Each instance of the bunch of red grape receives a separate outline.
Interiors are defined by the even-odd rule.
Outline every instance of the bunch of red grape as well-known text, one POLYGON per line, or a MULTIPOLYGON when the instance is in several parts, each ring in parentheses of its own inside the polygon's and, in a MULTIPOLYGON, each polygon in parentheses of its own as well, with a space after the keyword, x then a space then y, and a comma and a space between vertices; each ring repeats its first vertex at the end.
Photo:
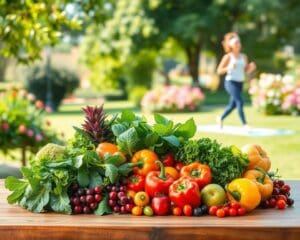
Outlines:
POLYGON ((261 202, 261 207, 264 208, 273 208, 284 209, 288 206, 293 206, 294 202, 294 201, 290 196, 290 191, 291 189, 289 185, 285 184, 286 183, 282 180, 274 180, 273 184, 274 188, 273 189, 272 196, 268 199, 261 202))
POLYGON ((80 188, 79 184, 77 183, 73 183, 70 187, 70 200, 72 208, 72 212, 75 214, 82 214, 80 213, 88 214, 93 213, 98 206, 102 199, 101 192, 102 194, 102 188, 101 186, 97 186, 93 188, 80 188))
POLYGON ((121 183, 112 184, 107 186, 106 189, 109 195, 108 205, 110 206, 115 213, 120 213, 124 214, 126 213, 130 213, 134 205, 133 199, 129 196, 126 195, 127 187, 126 188, 127 183, 124 179, 121 183))

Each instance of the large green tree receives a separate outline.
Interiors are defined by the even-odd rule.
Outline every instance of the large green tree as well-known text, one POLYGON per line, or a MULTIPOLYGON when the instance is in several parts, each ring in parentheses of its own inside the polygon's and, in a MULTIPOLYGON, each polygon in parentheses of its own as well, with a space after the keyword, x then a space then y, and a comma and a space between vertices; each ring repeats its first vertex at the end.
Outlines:
POLYGON ((297 18, 295 14, 299 9, 299 5, 296 0, 283 1, 279 0, 267 0, 263 1, 257 0, 234 0, 230 1, 220 0, 201 0, 197 1, 191 0, 123 0, 117 2, 113 13, 110 19, 102 25, 101 35, 98 39, 106 55, 109 55, 116 59, 124 59, 125 56, 134 54, 142 49, 155 50, 161 49, 167 40, 171 38, 175 40, 184 52, 186 56, 188 66, 194 84, 198 84, 199 62, 199 55, 202 50, 209 50, 214 52, 219 60, 223 52, 220 41, 225 33, 229 31, 238 31, 242 37, 245 50, 251 57, 270 59, 275 50, 289 39, 294 30, 291 26, 295 26, 297 22, 297 18))
POLYGON ((52 46, 59 42, 63 32, 70 32, 70 29, 76 29, 79 31, 81 26, 90 22, 99 22, 105 20, 105 15, 109 11, 106 11, 104 6, 107 1, 101 0, 53 0, 49 1, 41 0, 0 0, 0 81, 3 80, 3 76, 8 56, 14 58, 20 63, 30 63, 39 58, 42 50, 45 46, 52 46))

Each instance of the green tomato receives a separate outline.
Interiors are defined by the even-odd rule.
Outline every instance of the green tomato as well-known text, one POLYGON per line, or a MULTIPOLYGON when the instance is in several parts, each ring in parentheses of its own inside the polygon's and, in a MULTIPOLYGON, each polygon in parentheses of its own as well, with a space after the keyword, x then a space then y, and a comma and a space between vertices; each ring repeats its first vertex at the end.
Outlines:
POLYGON ((149 206, 145 206, 143 210, 143 214, 147 216, 153 216, 153 211, 151 207, 149 206))

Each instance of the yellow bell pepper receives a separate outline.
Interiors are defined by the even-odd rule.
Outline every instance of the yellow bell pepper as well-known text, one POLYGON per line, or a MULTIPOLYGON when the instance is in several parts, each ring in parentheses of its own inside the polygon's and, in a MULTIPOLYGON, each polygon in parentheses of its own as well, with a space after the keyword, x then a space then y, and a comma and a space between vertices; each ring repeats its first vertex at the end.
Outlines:
POLYGON ((235 201, 239 202, 241 206, 245 208, 248 212, 254 209, 259 205, 261 200, 261 196, 258 188, 256 184, 251 180, 244 178, 238 178, 236 179, 235 179, 226 186, 227 194, 230 201, 235 201))
POLYGON ((243 177, 251 180, 255 182, 255 183, 258 187, 261 195, 262 200, 266 200, 267 199, 272 195, 273 187, 273 182, 267 174, 266 172, 261 169, 256 169, 254 170, 250 170, 246 171, 243 175, 243 177))

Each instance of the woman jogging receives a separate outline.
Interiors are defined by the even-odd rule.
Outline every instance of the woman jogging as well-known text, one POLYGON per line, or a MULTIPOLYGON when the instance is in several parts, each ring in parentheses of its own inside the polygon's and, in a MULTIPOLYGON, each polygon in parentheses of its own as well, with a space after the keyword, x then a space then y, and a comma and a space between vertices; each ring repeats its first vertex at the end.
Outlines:
POLYGON ((225 89, 228 93, 230 95, 230 99, 228 104, 222 115, 216 118, 220 128, 224 127, 223 126, 223 121, 232 111, 236 107, 238 111, 239 116, 245 128, 250 128, 248 127, 243 108, 242 91, 243 87, 243 83, 247 75, 253 72, 256 68, 255 62, 248 63, 248 59, 246 55, 241 52, 241 43, 238 35, 232 32, 225 35, 222 43, 225 53, 220 63, 217 68, 217 72, 219 75, 226 74, 225 79, 225 89))

